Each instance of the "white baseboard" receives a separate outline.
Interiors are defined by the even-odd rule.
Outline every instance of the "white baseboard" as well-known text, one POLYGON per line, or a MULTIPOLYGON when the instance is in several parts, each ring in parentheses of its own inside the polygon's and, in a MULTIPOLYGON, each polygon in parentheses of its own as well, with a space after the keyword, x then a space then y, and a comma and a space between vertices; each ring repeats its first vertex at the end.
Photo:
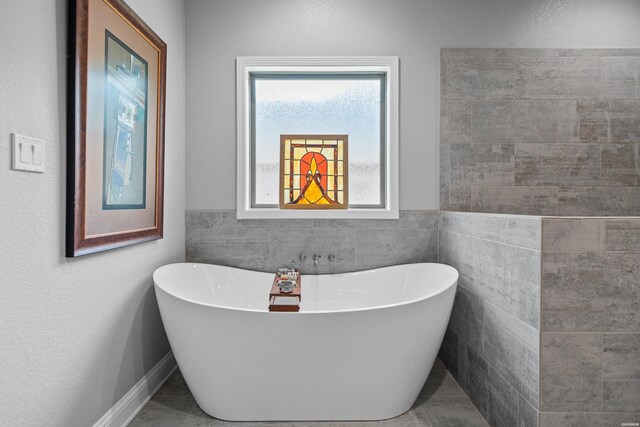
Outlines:
POLYGON ((92 426, 95 427, 122 427, 127 426, 154 394, 164 383, 177 367, 172 351, 169 351, 152 369, 111 408, 92 426))

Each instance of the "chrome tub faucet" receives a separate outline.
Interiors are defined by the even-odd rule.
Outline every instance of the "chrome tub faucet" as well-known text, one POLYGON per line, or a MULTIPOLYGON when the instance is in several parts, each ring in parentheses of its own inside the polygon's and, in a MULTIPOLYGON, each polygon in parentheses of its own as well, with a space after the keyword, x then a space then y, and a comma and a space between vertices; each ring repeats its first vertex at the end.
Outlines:
POLYGON ((322 257, 318 254, 314 254, 313 257, 313 263, 315 268, 318 268, 319 266, 320 261, 322 257))

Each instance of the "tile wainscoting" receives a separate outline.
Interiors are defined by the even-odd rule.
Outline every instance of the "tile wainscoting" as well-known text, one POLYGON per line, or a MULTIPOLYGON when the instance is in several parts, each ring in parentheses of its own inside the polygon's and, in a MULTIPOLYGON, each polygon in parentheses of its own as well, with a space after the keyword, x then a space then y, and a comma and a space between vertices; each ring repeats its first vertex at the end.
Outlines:
POLYGON ((587 425, 618 426, 627 423, 640 422, 640 218, 543 218, 542 263, 540 371, 541 426, 587 425))
POLYGON ((459 285, 449 326, 439 356, 491 426, 537 426, 539 414, 539 377, 541 224, 540 217, 530 217, 509 215, 442 212, 440 219, 440 262, 454 266, 460 273, 459 285))
POLYGON ((440 261, 455 267, 461 272, 458 292, 440 357, 491 426, 618 426, 622 423, 640 421, 640 218, 550 217, 450 212, 442 212, 440 220, 440 261))
POLYGON ((298 268, 304 273, 340 273, 408 263, 425 262, 438 262, 438 211, 401 211, 399 220, 310 220, 300 219, 238 220, 235 211, 193 211, 186 212, 186 261, 191 262, 203 262, 260 271, 275 271, 278 267, 291 266, 298 268), (316 253, 322 256, 318 269, 314 268, 312 257, 316 253), (300 253, 306 255, 306 260, 302 263, 299 258, 300 253), (328 259, 329 253, 337 258, 331 263, 328 259))
POLYGON ((212 263, 269 272, 283 265, 294 265, 307 273, 339 273, 413 262, 440 262, 454 266, 460 273, 459 285, 450 321, 439 357, 491 426, 577 426, 589 419, 589 425, 607 426, 640 421, 640 245, 640 218, 550 217, 459 212, 402 211, 399 220, 237 220, 235 211, 188 211, 187 216, 187 261, 212 263), (323 256, 316 270, 311 257, 316 252, 323 256), (298 256, 302 253, 308 256, 305 262, 300 262, 298 256), (336 262, 327 261, 328 254, 336 255, 336 262))

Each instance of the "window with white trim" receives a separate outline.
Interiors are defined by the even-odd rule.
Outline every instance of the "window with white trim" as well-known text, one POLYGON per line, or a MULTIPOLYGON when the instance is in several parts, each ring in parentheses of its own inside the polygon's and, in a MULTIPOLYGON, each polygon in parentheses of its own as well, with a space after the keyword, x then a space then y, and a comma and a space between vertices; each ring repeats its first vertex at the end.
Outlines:
POLYGON ((398 57, 305 57, 301 58, 239 57, 237 61, 237 126, 238 142, 237 209, 238 218, 398 218, 398 57), (288 135, 343 135, 348 137, 348 207, 344 209, 315 209, 293 210, 280 208, 283 173, 300 187, 304 179, 299 170, 282 169, 281 142, 288 135))

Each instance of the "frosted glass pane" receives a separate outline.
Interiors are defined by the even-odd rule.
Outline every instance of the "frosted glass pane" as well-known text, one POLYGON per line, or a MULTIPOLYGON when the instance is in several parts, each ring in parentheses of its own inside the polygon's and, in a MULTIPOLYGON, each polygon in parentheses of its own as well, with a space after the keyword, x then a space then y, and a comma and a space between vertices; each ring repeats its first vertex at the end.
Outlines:
POLYGON ((253 80, 254 89, 255 133, 255 205, 277 205, 279 201, 279 159, 281 134, 347 134, 349 138, 349 205, 379 205, 381 201, 380 187, 381 183, 380 154, 381 144, 381 80, 378 75, 360 78, 304 78, 260 77, 253 80))

